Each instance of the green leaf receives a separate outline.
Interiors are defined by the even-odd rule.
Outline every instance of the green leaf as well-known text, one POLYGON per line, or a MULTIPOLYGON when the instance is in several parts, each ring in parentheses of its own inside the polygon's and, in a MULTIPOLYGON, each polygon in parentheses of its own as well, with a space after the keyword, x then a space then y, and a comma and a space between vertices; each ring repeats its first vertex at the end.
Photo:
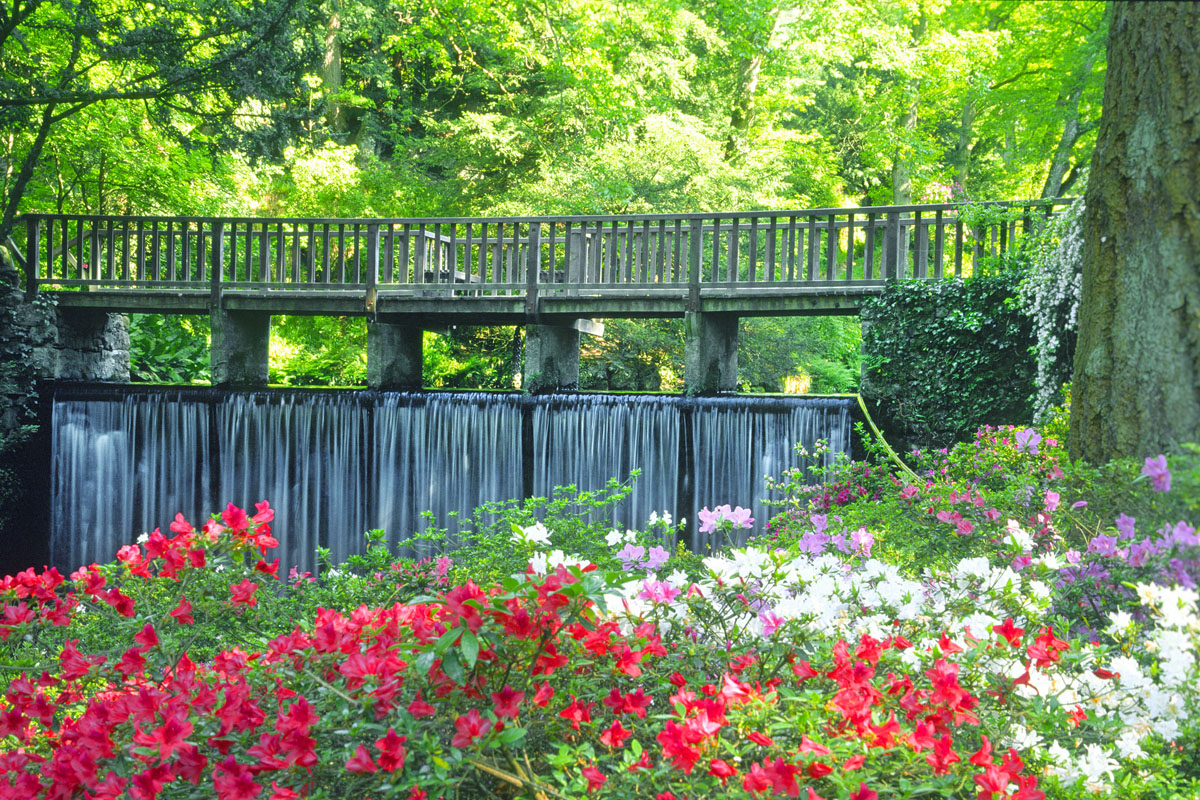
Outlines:
POLYGON ((460 647, 468 668, 474 668, 476 663, 480 647, 479 642, 475 634, 468 630, 463 630, 460 647))

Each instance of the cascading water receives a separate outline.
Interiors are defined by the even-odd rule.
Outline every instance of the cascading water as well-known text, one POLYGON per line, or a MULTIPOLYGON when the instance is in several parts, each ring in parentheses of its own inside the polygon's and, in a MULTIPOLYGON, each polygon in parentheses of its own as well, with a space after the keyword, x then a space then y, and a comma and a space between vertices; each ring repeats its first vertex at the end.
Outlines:
POLYGON ((119 546, 156 527, 165 527, 178 511, 192 521, 230 501, 245 506, 266 498, 277 511, 272 528, 280 542, 281 565, 312 569, 317 547, 328 548, 335 563, 363 550, 363 531, 382 527, 393 545, 428 527, 422 512, 429 511, 434 525, 457 531, 458 520, 485 502, 551 495, 555 486, 572 485, 582 492, 603 488, 610 478, 625 479, 634 468, 642 472, 628 497, 606 512, 614 525, 641 527, 653 510, 691 519, 691 546, 700 548, 709 540, 696 532, 696 510, 725 503, 751 507, 760 531, 769 514, 765 478, 816 463, 793 452, 796 441, 811 450, 818 438, 831 444, 823 464, 848 448, 851 400, 840 398, 677 397, 650 395, 553 395, 272 391, 237 392, 209 389, 59 387, 52 404, 50 559, 62 569, 112 558, 119 546))

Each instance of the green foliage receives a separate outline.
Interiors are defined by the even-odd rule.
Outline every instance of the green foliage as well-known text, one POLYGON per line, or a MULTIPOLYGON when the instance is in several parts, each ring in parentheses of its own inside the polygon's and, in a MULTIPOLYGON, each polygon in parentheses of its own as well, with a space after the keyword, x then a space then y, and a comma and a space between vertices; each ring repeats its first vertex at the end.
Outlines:
POLYGON ((275 315, 272 319, 269 377, 271 383, 298 386, 360 386, 366 384, 366 322, 363 318, 331 317, 304 318, 275 315))
POLYGON ((904 438, 940 447, 967 437, 983 422, 1018 424, 1031 420, 1031 394, 1034 366, 1029 350, 1032 343, 1032 323, 1013 300, 1020 278, 1019 272, 1008 270, 993 276, 980 276, 964 281, 890 283, 881 295, 864 303, 863 357, 868 366, 862 394, 877 403, 884 428, 904 438))
POLYGON ((209 348, 210 334, 208 318, 198 316, 130 314, 130 371, 132 380, 151 383, 188 383, 208 381, 210 364, 209 348))

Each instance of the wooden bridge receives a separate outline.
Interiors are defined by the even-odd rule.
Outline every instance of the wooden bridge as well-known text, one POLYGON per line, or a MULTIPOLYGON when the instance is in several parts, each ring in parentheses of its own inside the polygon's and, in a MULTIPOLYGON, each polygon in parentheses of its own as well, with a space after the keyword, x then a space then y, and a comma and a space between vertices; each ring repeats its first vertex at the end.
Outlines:
MULTIPOLYGON (((720 351, 726 352, 729 321, 744 316, 857 313, 863 298, 878 293, 886 281, 909 278, 934 280, 962 276, 985 256, 1006 252, 1043 217, 1071 200, 985 203, 991 222, 969 226, 959 204, 723 213, 540 217, 364 219, 140 217, 29 214, 22 217, 24 241, 9 243, 25 273, 27 294, 52 293, 60 308, 111 312, 214 314, 214 339, 229 323, 243 327, 241 338, 262 339, 271 314, 367 316, 374 326, 391 326, 402 332, 455 324, 522 324, 589 331, 587 319, 617 317, 689 317, 713 319, 720 351)), ((255 360, 252 377, 238 367, 222 383, 265 383, 265 361, 255 360)), ((395 349, 398 338, 381 332, 381 348, 395 349)), ((214 345, 214 381, 221 374, 214 345)), ((728 380, 700 382, 709 389, 728 380)))

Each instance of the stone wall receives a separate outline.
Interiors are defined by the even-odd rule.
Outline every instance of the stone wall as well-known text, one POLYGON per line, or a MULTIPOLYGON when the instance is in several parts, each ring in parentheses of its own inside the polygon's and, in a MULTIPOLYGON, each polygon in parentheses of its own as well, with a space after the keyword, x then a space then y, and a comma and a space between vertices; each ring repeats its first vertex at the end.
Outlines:
POLYGON ((39 380, 64 380, 127 382, 129 378, 129 328, 126 316, 90 310, 58 308, 53 300, 42 294, 28 301, 20 285, 20 275, 0 248, 0 440, 36 422, 39 380))

